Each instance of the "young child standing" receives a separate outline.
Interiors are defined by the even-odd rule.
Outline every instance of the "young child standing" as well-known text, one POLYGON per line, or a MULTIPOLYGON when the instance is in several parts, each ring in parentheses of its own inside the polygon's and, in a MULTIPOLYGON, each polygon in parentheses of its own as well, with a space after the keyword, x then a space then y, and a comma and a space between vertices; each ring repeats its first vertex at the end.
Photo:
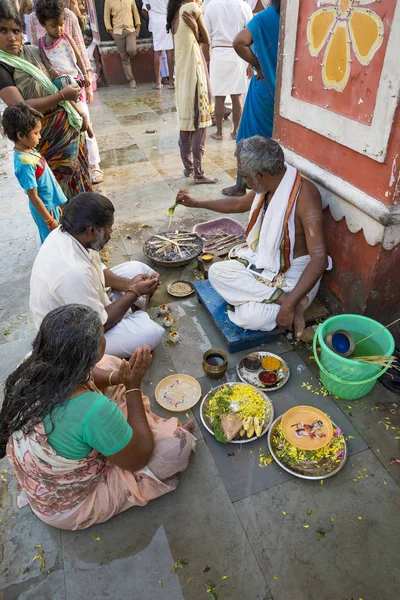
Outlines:
POLYGON ((58 227, 61 213, 60 206, 65 203, 67 199, 46 161, 35 149, 40 140, 41 122, 43 115, 22 102, 6 108, 3 114, 3 127, 5 135, 15 144, 14 151, 14 166, 15 174, 21 186, 28 195, 31 214, 39 230, 40 238, 42 244, 49 232, 58 227))
MULTIPOLYGON (((39 45, 42 61, 48 70, 52 80, 56 80, 60 77, 67 75, 84 88, 90 86, 90 78, 81 55, 75 42, 69 35, 64 32, 65 12, 65 0, 38 0, 35 9, 37 18, 46 31, 46 35, 39 40, 39 45)), ((92 173, 92 183, 97 184, 103 182, 103 174, 100 168, 100 157, 97 142, 90 127, 90 134, 86 134, 86 145, 88 153, 88 158, 92 173)), ((77 103, 81 110, 87 117, 90 124, 90 115, 83 93, 77 103)))

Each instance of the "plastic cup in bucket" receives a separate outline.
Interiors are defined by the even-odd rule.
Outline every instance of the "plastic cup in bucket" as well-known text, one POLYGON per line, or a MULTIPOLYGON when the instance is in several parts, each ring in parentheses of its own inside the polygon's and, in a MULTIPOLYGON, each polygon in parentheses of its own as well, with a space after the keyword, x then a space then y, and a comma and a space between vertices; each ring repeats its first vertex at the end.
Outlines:
POLYGON ((388 329, 384 329, 382 324, 372 319, 359 315, 344 314, 329 318, 319 326, 317 336, 321 349, 320 362, 327 372, 338 377, 344 381, 362 381, 374 376, 379 377, 382 373, 382 366, 373 364, 368 364, 353 359, 359 356, 370 356, 385 355, 390 356, 394 353, 395 343, 394 338, 388 329), (338 330, 345 330, 351 334, 355 342, 355 350, 352 359, 341 356, 329 348, 325 342, 327 335, 338 330), (370 334, 375 334, 367 340, 363 341, 370 334))

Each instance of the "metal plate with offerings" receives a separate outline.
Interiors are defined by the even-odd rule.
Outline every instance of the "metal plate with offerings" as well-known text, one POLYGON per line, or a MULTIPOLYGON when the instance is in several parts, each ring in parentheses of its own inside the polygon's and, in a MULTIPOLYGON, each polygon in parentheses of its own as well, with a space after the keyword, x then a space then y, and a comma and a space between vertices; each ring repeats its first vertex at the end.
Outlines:
POLYGON ((242 358, 238 363, 236 368, 238 376, 242 382, 247 383, 261 389, 269 392, 279 389, 285 385, 289 379, 290 375, 290 370, 288 365, 283 358, 273 353, 261 351, 257 351, 249 354, 242 358))
POLYGON ((170 267, 182 266, 187 264, 201 253, 203 248, 203 243, 200 237, 194 233, 176 230, 171 232, 164 232, 152 235, 143 245, 143 251, 146 256, 159 266, 170 267))
POLYGON ((331 424, 334 431, 331 440, 320 449, 308 451, 299 449, 288 441, 282 430, 282 415, 273 422, 268 433, 268 447, 273 458, 281 468, 296 477, 309 480, 320 480, 328 478, 338 473, 343 467, 347 459, 348 453, 346 441, 342 432, 332 421, 331 424))
POLYGON ((194 287, 192 283, 188 281, 182 280, 178 280, 169 284, 167 288, 168 293, 172 296, 178 298, 182 298, 190 296, 194 291, 194 287))
POLYGON ((172 412, 184 412, 190 409, 197 403, 201 396, 201 387, 198 381, 189 375, 183 374, 175 374, 167 377, 160 381, 155 390, 155 397, 157 402, 165 409, 172 412))
POLYGON ((239 382, 221 384, 209 391, 203 399, 200 408, 200 415, 203 425, 218 441, 239 444, 253 441, 266 434, 274 418, 274 411, 272 403, 268 396, 253 386, 239 382))

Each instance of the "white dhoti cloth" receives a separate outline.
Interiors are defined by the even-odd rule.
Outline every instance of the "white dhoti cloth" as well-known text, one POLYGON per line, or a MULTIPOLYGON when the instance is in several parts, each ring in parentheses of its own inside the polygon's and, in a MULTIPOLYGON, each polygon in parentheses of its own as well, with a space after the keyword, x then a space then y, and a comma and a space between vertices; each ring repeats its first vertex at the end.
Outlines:
MULTIPOLYGON (((276 322, 280 307, 276 302, 281 294, 293 290, 311 259, 310 255, 294 258, 295 230, 295 214, 297 201, 302 185, 302 178, 296 169, 285 163, 286 172, 267 205, 265 194, 256 194, 250 212, 249 224, 246 234, 246 245, 234 252, 239 260, 216 263, 209 269, 209 279, 212 286, 235 310, 228 310, 228 315, 231 321, 244 329, 270 331, 276 327, 276 322)), ((307 296, 310 303, 314 299, 319 287, 319 280, 307 296)))
POLYGON ((212 49, 210 64, 210 79, 213 96, 226 96, 246 93, 247 89, 246 63, 238 56, 233 48, 227 47, 216 47, 212 49))
POLYGON ((171 32, 167 34, 166 27, 166 14, 162 13, 154 12, 154 9, 149 11, 149 29, 153 36, 153 47, 154 51, 171 50, 173 49, 173 40, 171 32))
MULTIPOLYGON (((277 318, 280 308, 279 304, 271 303, 267 304, 262 303, 275 292, 277 288, 272 288, 259 281, 244 265, 236 260, 229 260, 216 263, 209 268, 209 279, 212 286, 234 309, 234 311, 228 309, 228 316, 233 323, 245 329, 253 330, 272 331, 277 325, 277 318)), ((309 255, 294 259, 291 266, 285 274, 285 279, 287 286, 283 288, 283 292, 290 292, 295 286, 311 259, 309 255)), ((310 305, 319 290, 320 280, 307 295, 310 305)))
MULTIPOLYGON (((115 325, 105 333, 106 345, 106 354, 112 355, 121 358, 130 357, 133 352, 138 348, 146 344, 150 346, 152 350, 161 342, 164 332, 163 328, 154 322, 144 310, 138 310, 133 313, 129 312, 115 325)), ((123 263, 111 268, 112 272, 119 276, 130 279, 141 274, 153 274, 156 272, 145 264, 137 261, 133 261, 123 263)), ((123 293, 117 292, 112 292, 109 294, 110 300, 115 300, 123 293)), ((143 306, 143 300, 141 297, 136 304, 143 306)))

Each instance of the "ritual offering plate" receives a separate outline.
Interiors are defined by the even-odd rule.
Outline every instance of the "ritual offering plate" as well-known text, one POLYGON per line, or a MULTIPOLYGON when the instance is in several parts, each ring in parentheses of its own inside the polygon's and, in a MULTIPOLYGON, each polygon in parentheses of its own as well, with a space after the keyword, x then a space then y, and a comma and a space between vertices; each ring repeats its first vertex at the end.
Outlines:
POLYGON ((288 364, 279 356, 272 353, 259 351, 261 352, 253 352, 247 355, 240 360, 236 367, 237 373, 241 381, 267 391, 274 391, 286 384, 290 376, 290 370, 288 364))
POLYGON ((192 283, 187 281, 182 280, 178 280, 168 285, 167 290, 170 295, 177 298, 181 298, 186 297, 190 295, 194 292, 194 287, 192 283))
POLYGON ((284 415, 277 418, 271 426, 268 435, 268 447, 273 458, 279 465, 282 468, 293 475, 300 478, 310 480, 318 480, 325 479, 334 475, 340 471, 344 465, 347 459, 347 447, 343 432, 332 423, 331 424, 334 431, 330 442, 317 450, 303 450, 298 448, 289 442, 283 432, 282 425, 284 415))
POLYGON ((274 417, 274 411, 272 403, 268 396, 253 386, 244 383, 236 382, 221 385, 208 392, 201 403, 200 412, 201 419, 205 427, 219 442, 242 443, 251 442, 262 436, 267 432, 274 417))
POLYGON ((311 451, 318 450, 330 442, 333 436, 333 426, 328 416, 317 408, 305 405, 303 406, 296 406, 287 411, 282 418, 281 427, 283 434, 292 445, 302 450, 311 451))
POLYGON ((200 237, 194 233, 176 230, 153 235, 143 244, 143 253, 156 264, 161 266, 168 267, 182 266, 189 263, 193 259, 197 257, 203 250, 203 243, 200 237))
POLYGON ((197 403, 201 396, 201 387, 198 381, 189 375, 183 374, 176 374, 164 378, 157 386, 155 392, 155 397, 158 403, 164 408, 169 411, 176 412, 183 412, 189 410, 197 403))

